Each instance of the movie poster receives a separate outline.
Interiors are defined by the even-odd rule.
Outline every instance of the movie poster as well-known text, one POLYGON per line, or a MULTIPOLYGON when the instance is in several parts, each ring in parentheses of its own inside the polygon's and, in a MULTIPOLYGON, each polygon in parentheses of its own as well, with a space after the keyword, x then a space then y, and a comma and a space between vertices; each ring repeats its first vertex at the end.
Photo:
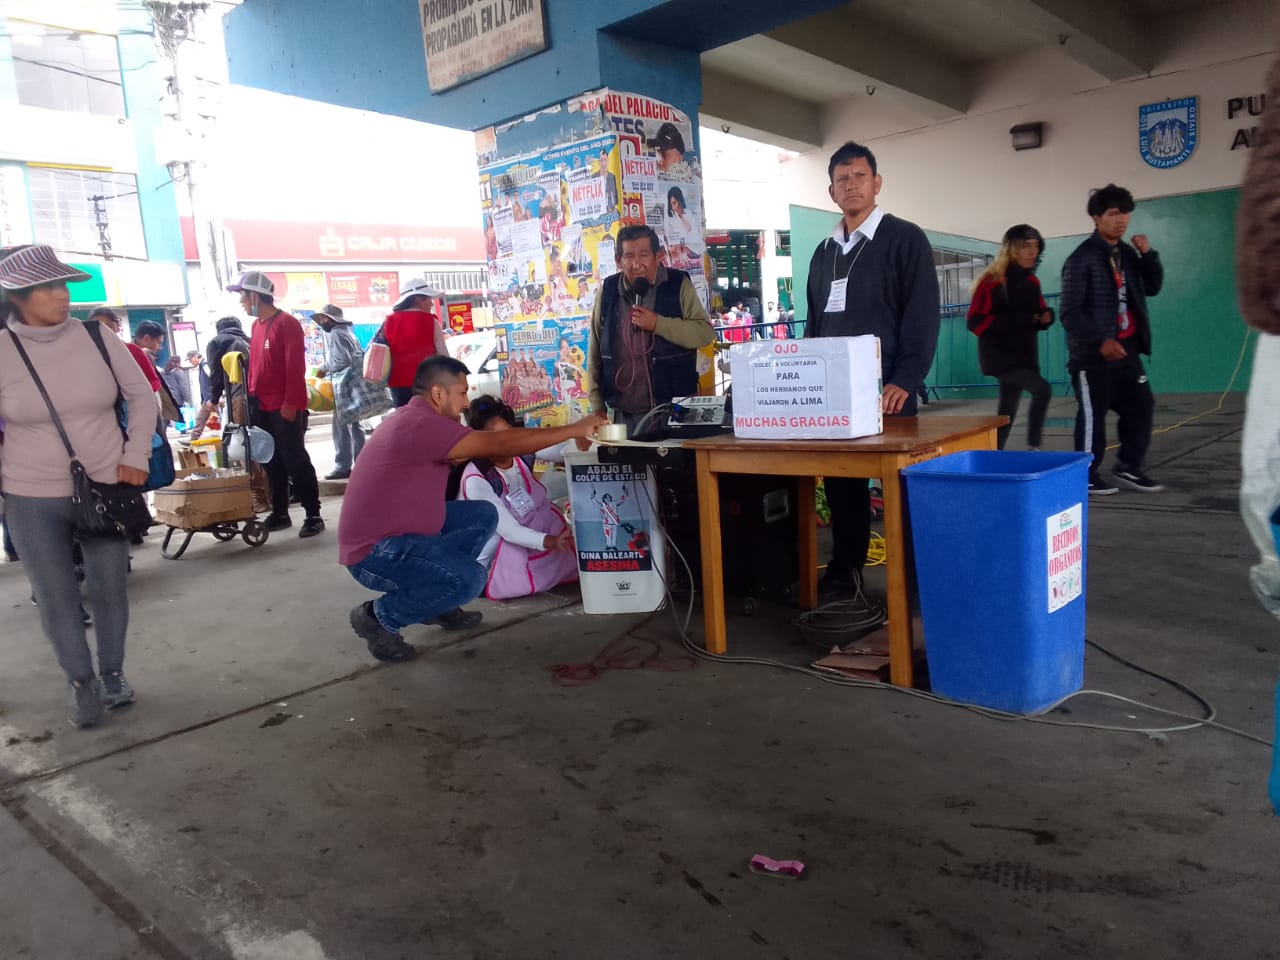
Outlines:
POLYGON ((561 426, 576 421, 589 412, 589 392, 586 368, 586 360, 589 332, 589 317, 582 316, 558 321, 530 322, 498 326, 501 397, 529 427, 561 426))

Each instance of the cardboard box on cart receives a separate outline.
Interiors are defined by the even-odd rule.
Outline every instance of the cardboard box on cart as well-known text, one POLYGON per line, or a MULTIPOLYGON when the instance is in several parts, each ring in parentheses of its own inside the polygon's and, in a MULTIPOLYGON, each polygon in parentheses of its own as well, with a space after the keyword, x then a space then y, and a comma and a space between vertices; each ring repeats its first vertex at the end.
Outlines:
POLYGON ((881 434, 883 427, 881 400, 881 363, 879 338, 873 336, 756 341, 732 345, 730 352, 733 386, 734 436, 741 438, 762 439, 850 439, 881 434))
POLYGON ((157 519, 164 524, 186 530, 198 530, 222 522, 251 519, 255 517, 248 473, 231 473, 210 477, 195 477, 190 469, 178 473, 174 484, 154 492, 154 506, 157 519))

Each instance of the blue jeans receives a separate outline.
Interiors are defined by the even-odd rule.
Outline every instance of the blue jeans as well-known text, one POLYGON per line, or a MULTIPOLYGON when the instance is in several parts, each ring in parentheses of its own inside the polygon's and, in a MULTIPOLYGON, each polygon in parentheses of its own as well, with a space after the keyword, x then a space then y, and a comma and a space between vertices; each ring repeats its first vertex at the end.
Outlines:
POLYGON ((477 561, 480 551, 497 528, 497 511, 491 504, 483 502, 451 501, 446 503, 446 518, 440 533, 432 536, 410 534, 386 538, 376 544, 368 556, 347 570, 364 587, 385 594, 373 603, 374 615, 386 630, 397 634, 404 626, 426 622, 479 596, 487 582, 488 570, 477 561))
POLYGON ((332 419, 331 432, 335 450, 334 467, 335 472, 350 472, 356 459, 363 448, 366 439, 362 423, 358 421, 340 421, 335 412, 332 419))

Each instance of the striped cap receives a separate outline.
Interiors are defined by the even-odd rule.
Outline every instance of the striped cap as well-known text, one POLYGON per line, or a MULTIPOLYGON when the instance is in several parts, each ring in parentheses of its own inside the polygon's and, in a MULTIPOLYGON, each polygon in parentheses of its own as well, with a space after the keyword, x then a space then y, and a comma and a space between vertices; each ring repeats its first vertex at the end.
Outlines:
POLYGON ((0 259, 0 288, 7 290, 19 290, 45 283, 56 281, 82 282, 90 279, 90 275, 59 261, 51 246, 39 244, 22 247, 0 259))

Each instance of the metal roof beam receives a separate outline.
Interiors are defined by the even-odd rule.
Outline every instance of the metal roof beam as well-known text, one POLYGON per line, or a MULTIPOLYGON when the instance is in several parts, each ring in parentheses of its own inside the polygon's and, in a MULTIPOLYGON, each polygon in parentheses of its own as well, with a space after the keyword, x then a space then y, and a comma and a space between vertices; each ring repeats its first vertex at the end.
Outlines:
POLYGON ((945 119, 965 112, 970 102, 972 81, 960 67, 916 39, 875 23, 852 17, 850 8, 846 7, 771 30, 766 37, 864 76, 876 84, 892 87, 908 95, 920 111, 934 119, 945 119))
POLYGON ((699 113, 700 123, 712 126, 728 126, 731 133, 796 151, 806 151, 823 146, 821 106, 704 66, 702 78, 703 98, 699 113))

